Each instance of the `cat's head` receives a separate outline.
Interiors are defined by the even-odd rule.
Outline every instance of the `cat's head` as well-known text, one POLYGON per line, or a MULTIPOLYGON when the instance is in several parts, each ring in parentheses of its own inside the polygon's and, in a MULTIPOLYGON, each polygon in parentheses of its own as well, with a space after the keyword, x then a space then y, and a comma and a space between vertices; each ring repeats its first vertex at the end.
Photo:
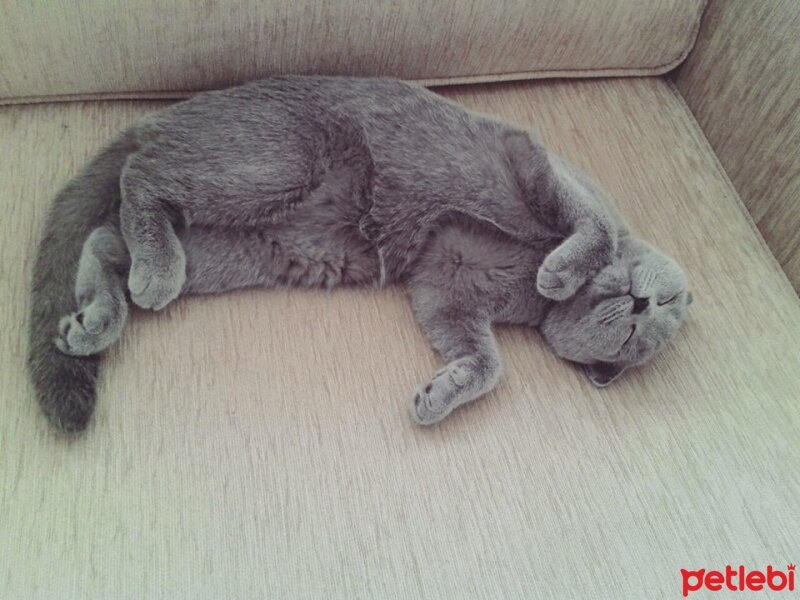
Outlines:
POLYGON ((692 298, 683 270, 670 258, 642 241, 623 234, 612 263, 600 271, 568 300, 554 304, 541 325, 542 334, 558 356, 581 364, 594 385, 606 386, 627 368, 645 363, 673 338, 683 321, 692 298))

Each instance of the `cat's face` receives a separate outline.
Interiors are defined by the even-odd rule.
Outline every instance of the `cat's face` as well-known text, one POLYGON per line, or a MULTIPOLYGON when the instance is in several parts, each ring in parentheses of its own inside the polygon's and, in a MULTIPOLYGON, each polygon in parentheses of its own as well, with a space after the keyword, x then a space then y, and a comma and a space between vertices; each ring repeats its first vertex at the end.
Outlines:
POLYGON ((571 298, 554 305, 541 325, 541 330, 550 346, 561 357, 584 365, 584 369, 595 385, 606 386, 626 368, 644 363, 663 347, 675 334, 683 321, 688 307, 692 300, 683 271, 673 260, 640 240, 625 236, 619 240, 619 247, 613 263, 603 269, 571 298))

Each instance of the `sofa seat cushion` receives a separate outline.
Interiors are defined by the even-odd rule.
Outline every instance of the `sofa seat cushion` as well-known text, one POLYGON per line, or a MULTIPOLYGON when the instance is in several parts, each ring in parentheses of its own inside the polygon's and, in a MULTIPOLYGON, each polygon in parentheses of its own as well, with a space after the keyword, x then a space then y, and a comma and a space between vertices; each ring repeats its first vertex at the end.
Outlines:
POLYGON ((653 78, 526 83, 443 89, 455 101, 538 129, 545 143, 586 170, 604 186, 634 229, 685 265, 695 298, 688 321, 674 344, 646 368, 630 371, 608 388, 597 390, 575 369, 552 355, 534 330, 503 328, 498 332, 506 370, 497 390, 428 430, 412 424, 407 413, 410 394, 439 364, 416 326, 403 290, 311 292, 260 289, 180 301, 158 313, 138 312, 105 363, 95 419, 81 439, 70 442, 55 433, 41 416, 24 371, 24 337, 29 270, 46 208, 55 192, 92 152, 133 119, 162 105, 154 102, 97 102, 8 107, 0 110, 0 166, 2 285, 0 289, 0 370, 4 377, 0 397, 0 578, 7 598, 427 598, 678 597, 681 569, 778 566, 796 557, 800 451, 800 302, 751 222, 690 114, 669 83, 653 78))
POLYGON ((289 72, 381 76, 443 82, 576 76, 658 74, 674 68, 692 48, 705 0, 605 0, 601 3, 575 0, 402 0, 377 2, 298 0, 290 2, 251 0, 227 2, 176 0, 82 0, 79 4, 53 2, 11 3, 0 9, 0 101, 14 102, 56 97, 141 97, 223 87, 250 79, 289 72))

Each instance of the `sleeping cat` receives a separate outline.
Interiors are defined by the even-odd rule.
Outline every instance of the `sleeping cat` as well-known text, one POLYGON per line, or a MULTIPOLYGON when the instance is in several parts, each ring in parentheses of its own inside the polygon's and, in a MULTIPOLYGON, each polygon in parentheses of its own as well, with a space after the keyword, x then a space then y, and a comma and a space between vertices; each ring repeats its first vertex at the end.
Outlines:
POLYGON ((421 328, 447 365, 412 395, 411 414, 419 424, 435 424, 457 407, 488 392, 499 379, 501 364, 492 323, 537 325, 557 355, 582 365, 595 385, 605 386, 626 368, 646 361, 677 332, 691 299, 685 277, 675 262, 630 234, 598 188, 581 173, 548 151, 526 130, 466 110, 418 86, 392 80, 282 76, 218 92, 205 93, 142 119, 96 156, 56 197, 34 267, 29 366, 43 410, 64 431, 84 429, 93 411, 99 354, 119 337, 127 317, 129 299, 142 308, 159 310, 181 295, 211 293, 249 286, 405 285, 421 328))

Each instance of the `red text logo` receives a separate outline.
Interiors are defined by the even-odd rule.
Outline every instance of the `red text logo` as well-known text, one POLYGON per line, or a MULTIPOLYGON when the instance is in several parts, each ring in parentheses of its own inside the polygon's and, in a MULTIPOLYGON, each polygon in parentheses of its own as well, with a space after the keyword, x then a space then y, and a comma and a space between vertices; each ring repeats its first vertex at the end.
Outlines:
POLYGON ((694 570, 681 569, 682 581, 682 593, 685 598, 690 593, 704 588, 710 591, 719 591, 724 589, 732 591, 759 591, 764 590, 781 591, 785 590, 794 591, 795 587, 795 564, 788 564, 785 571, 775 568, 769 564, 765 571, 757 570, 747 570, 742 564, 736 568, 726 564, 725 571, 700 569, 694 570))

